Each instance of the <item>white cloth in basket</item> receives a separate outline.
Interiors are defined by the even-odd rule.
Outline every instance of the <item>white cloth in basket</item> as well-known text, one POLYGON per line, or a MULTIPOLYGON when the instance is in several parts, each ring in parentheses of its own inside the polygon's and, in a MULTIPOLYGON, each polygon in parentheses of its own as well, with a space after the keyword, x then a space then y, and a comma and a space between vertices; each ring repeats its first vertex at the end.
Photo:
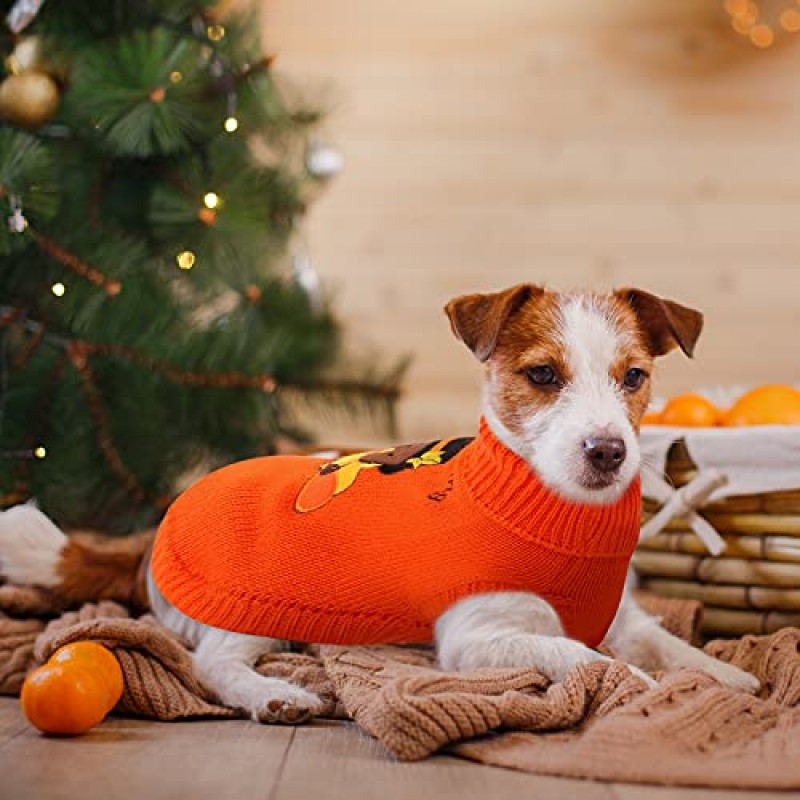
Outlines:
POLYGON ((642 491, 644 496, 661 504, 663 509, 642 528, 642 540, 656 534, 675 516, 687 513, 692 528, 704 542, 709 551, 717 556, 724 548, 724 542, 705 519, 692 511, 708 503, 735 495, 744 495, 800 489, 800 426, 781 426, 758 426, 735 428, 684 428, 657 426, 644 426, 641 433, 642 466, 642 491), (678 491, 664 479, 667 455, 672 443, 682 439, 699 472, 692 482, 678 491))

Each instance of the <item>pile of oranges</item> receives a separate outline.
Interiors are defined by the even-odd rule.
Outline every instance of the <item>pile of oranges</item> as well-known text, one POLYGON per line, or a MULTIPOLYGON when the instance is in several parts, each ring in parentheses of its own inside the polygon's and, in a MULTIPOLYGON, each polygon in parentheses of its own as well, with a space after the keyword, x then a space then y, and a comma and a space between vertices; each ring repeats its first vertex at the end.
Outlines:
POLYGON ((705 397, 692 393, 680 395, 670 399, 661 411, 645 414, 643 425, 661 425, 683 427, 734 427, 760 425, 800 425, 800 391, 788 385, 765 385, 752 390, 739 397, 730 408, 720 409, 705 397))

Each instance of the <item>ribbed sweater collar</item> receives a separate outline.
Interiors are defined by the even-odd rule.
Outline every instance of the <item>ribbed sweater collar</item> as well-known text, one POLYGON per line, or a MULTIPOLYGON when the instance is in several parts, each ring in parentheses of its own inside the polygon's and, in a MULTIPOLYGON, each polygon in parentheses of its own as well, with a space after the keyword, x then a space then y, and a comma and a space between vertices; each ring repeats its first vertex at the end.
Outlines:
POLYGON ((479 435, 460 454, 458 469, 472 501, 507 529, 560 551, 581 555, 630 555, 638 539, 641 508, 640 482, 637 478, 621 498, 614 504, 583 504, 566 500, 544 485, 530 465, 500 442, 491 431, 485 419, 481 419, 479 435))

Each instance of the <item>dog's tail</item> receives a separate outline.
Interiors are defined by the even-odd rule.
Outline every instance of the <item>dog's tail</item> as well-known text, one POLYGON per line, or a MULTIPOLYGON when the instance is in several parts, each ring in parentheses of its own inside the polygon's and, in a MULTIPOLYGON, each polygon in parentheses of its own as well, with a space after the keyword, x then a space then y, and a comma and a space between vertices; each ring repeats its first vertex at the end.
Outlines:
POLYGON ((65 607, 73 607, 101 600, 114 600, 140 611, 147 608, 146 571, 150 548, 155 534, 151 531, 133 536, 117 538, 88 533, 65 534, 43 513, 32 504, 24 504, 0 512, 0 577, 14 584, 39 586, 50 590, 65 607))

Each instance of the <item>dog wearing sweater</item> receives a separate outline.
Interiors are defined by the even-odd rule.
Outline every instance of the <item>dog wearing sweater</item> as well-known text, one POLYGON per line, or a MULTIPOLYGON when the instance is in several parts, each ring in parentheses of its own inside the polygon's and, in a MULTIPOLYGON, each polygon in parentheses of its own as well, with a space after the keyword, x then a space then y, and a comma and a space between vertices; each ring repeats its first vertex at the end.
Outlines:
POLYGON ((484 366, 483 414, 476 438, 447 439, 350 456, 332 461, 299 456, 276 456, 232 464, 198 481, 172 504, 156 537, 147 577, 150 605, 162 624, 192 642, 197 676, 225 703, 263 722, 299 723, 319 711, 321 699, 286 681, 260 676, 251 668, 263 653, 283 649, 289 642, 359 644, 435 642, 441 668, 461 671, 491 667, 534 668, 558 682, 576 665, 607 658, 594 648, 603 643, 649 684, 654 679, 646 674, 685 666, 700 667, 724 684, 755 692, 757 679, 674 638, 638 607, 626 587, 630 560, 638 539, 640 508, 638 428, 649 401, 652 361, 678 347, 691 357, 702 327, 701 313, 637 289, 608 293, 560 293, 525 283, 500 292, 457 297, 445 306, 453 331, 484 366))

